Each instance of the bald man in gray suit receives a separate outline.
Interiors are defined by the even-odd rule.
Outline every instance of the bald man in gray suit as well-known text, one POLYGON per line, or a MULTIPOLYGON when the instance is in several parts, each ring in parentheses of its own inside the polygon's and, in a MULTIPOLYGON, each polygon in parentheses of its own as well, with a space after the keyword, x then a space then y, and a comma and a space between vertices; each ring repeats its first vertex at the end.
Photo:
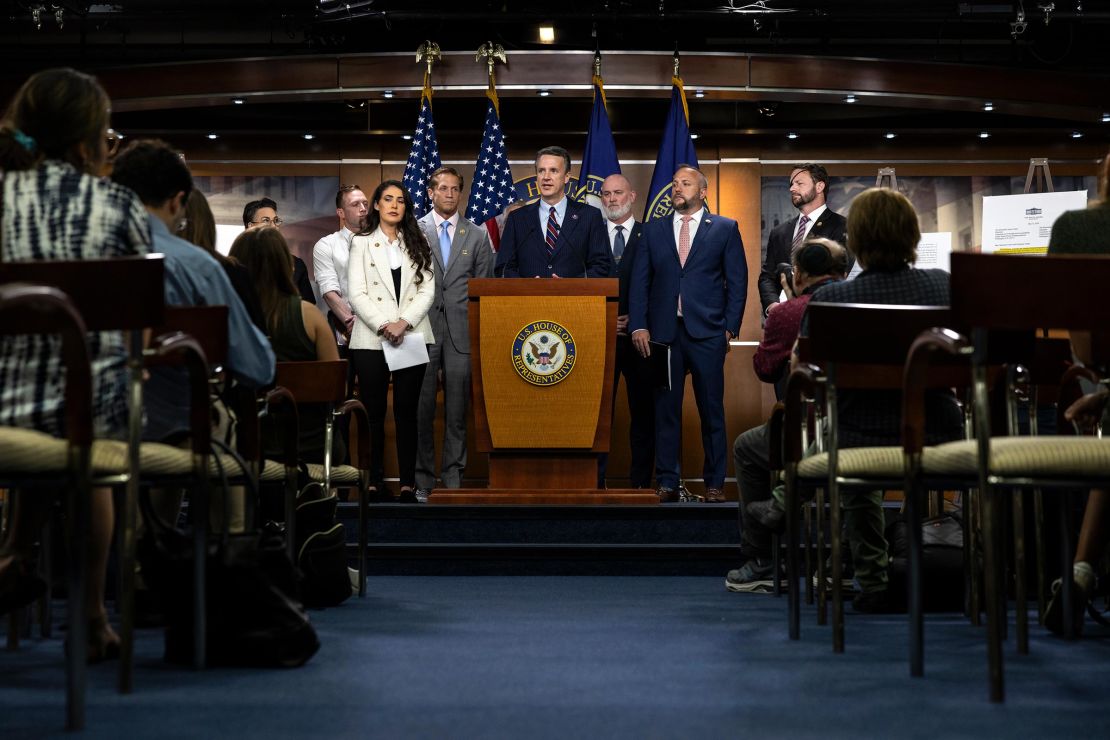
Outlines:
POLYGON ((467 457, 466 422, 471 376, 468 313, 468 283, 470 278, 492 277, 495 256, 486 230, 462 218, 458 211, 463 183, 461 175, 453 168, 441 167, 430 175, 428 191, 434 210, 418 221, 431 247, 435 277, 435 297, 429 314, 436 343, 428 346, 429 358, 418 408, 418 456, 416 472, 417 500, 423 503, 437 482, 434 431, 437 385, 442 379, 445 412, 444 437, 440 476, 446 488, 460 488, 467 457))

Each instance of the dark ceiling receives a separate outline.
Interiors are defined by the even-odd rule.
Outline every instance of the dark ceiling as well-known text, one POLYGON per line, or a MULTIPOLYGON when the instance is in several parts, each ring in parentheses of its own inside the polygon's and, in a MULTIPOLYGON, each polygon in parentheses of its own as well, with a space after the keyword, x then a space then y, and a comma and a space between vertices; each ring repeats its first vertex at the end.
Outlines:
POLYGON ((412 51, 423 39, 433 38, 446 50, 471 50, 490 39, 510 50, 541 48, 664 50, 751 52, 888 58, 1001 65, 1058 70, 1110 71, 1110 58, 1103 52, 1110 23, 1110 3, 1087 0, 988 2, 861 0, 834 3, 827 0, 683 0, 564 0, 542 3, 507 0, 349 0, 124 0, 94 4, 64 0, 0 0, 0 61, 8 71, 18 72, 61 63, 87 67, 159 61, 257 56, 412 51), (555 25, 555 44, 540 45, 536 28, 542 20, 555 25))
MULTIPOLYGON (((1110 1, 1073 0, 1009 2, 767 0, 763 2, 716 0, 563 0, 543 4, 513 0, 349 0, 122 0, 112 3, 31 0, 0 0, 0 71, 13 80, 44 67, 68 64, 91 71, 148 63, 257 57, 272 58, 413 51, 426 39, 435 40, 444 51, 472 52, 487 39, 502 44, 508 52, 546 49, 711 52, 869 58, 954 63, 1095 75, 1110 107, 1110 56, 1104 52, 1110 32, 1110 1), (555 26, 555 43, 540 44, 537 30, 542 21, 555 26)), ((759 101, 714 101, 690 100, 691 126, 709 139, 743 134, 781 141, 788 131, 869 140, 886 130, 898 130, 901 136, 938 140, 956 133, 974 139, 982 128, 1020 143, 1048 138, 1064 142, 1080 125, 1096 137, 1106 138, 1109 124, 967 110, 960 112, 883 105, 808 105, 785 102, 769 117, 759 101)), ((248 137, 261 133, 316 131, 398 138, 412 129, 413 99, 326 100, 120 112, 116 124, 130 132, 204 137, 211 131, 248 137)), ((613 96, 609 108, 617 136, 654 135, 662 101, 613 96)), ((475 126, 480 123, 485 100, 478 95, 437 102, 437 114, 475 126)), ((550 101, 505 97, 505 120, 550 120, 550 101)), ((562 120, 584 128, 589 104, 588 94, 562 103, 562 120)), ((458 128, 467 142, 474 132, 458 128)))

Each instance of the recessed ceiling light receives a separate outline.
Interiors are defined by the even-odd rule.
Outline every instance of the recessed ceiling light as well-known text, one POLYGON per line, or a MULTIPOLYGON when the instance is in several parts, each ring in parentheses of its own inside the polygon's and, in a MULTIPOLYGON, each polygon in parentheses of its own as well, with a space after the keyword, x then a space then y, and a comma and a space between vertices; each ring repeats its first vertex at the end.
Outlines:
POLYGON ((539 40, 542 43, 548 43, 546 44, 554 43, 555 39, 555 30, 553 26, 549 25, 541 25, 538 30, 539 40))
POLYGON ((988 112, 993 111, 994 107, 993 102, 987 102, 983 103, 983 110, 988 112))
POLYGON ((542 97, 547 97, 551 95, 551 91, 547 89, 541 89, 538 91, 538 95, 542 97))
POLYGON ((211 140, 215 140, 219 138, 219 135, 215 133, 208 133, 207 138, 211 140))
POLYGON ((231 102, 235 105, 241 105, 245 103, 245 100, 242 98, 233 98, 231 102))
POLYGON ((798 134, 794 132, 791 132, 787 134, 787 138, 793 140, 798 138, 798 134))
POLYGON ((855 103, 857 99, 854 94, 849 94, 845 96, 844 101, 846 103, 855 103))
POLYGON ((897 135, 896 133, 892 132, 888 132, 885 134, 885 138, 889 140, 890 139, 894 139, 897 135))
POLYGON ((694 133, 690 133, 690 135, 689 135, 692 140, 695 140, 699 138, 699 134, 694 133))
POLYGON ((991 134, 987 131, 982 131, 978 134, 980 139, 985 139, 990 138, 991 134))
POLYGON ((383 97, 387 99, 392 99, 394 96, 394 91, 392 90, 385 90, 383 93, 383 97))
POLYGON ((406 140, 410 140, 414 137, 412 135, 404 134, 406 135, 402 135, 402 139, 406 140))
POLYGON ((306 140, 312 140, 315 138, 314 134, 308 133, 307 133, 302 136, 306 140))
POLYGON ((1083 137, 1083 133, 1079 131, 1073 131, 1071 134, 1071 138, 1076 139, 1082 138, 1083 137))
POLYGON ((695 92, 695 97, 698 98, 704 98, 705 94, 704 90, 700 89, 696 89, 695 92))

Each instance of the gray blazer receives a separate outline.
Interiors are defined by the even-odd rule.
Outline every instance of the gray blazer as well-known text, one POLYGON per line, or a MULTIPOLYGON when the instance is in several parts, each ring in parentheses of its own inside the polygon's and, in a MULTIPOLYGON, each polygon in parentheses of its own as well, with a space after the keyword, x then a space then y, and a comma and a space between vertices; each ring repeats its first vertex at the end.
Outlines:
POLYGON ((444 265, 433 214, 430 212, 418 221, 431 248, 435 275, 435 296, 429 315, 432 323, 432 331, 443 346, 451 345, 456 352, 468 354, 470 350, 468 316, 468 280, 472 277, 481 278, 492 277, 495 257, 487 231, 484 227, 476 226, 460 215, 453 239, 449 263, 444 265))

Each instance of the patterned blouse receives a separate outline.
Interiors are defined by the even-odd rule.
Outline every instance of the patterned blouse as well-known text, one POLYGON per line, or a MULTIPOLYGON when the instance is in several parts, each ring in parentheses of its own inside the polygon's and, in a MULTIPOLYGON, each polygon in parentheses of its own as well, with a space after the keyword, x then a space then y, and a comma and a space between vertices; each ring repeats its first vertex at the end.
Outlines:
MULTIPOLYGON (((3 197, 0 203, 0 257, 3 261, 96 259, 148 253, 151 240, 147 214, 138 197, 125 187, 82 173, 66 163, 49 160, 30 170, 2 174, 3 197)), ((0 338, 0 424, 41 430, 56 435, 64 434, 64 376, 60 358, 60 338, 40 335, 23 335, 0 338)), ((92 365, 94 433, 101 437, 122 438, 127 424, 126 342, 122 332, 91 332, 88 337, 92 365)))

